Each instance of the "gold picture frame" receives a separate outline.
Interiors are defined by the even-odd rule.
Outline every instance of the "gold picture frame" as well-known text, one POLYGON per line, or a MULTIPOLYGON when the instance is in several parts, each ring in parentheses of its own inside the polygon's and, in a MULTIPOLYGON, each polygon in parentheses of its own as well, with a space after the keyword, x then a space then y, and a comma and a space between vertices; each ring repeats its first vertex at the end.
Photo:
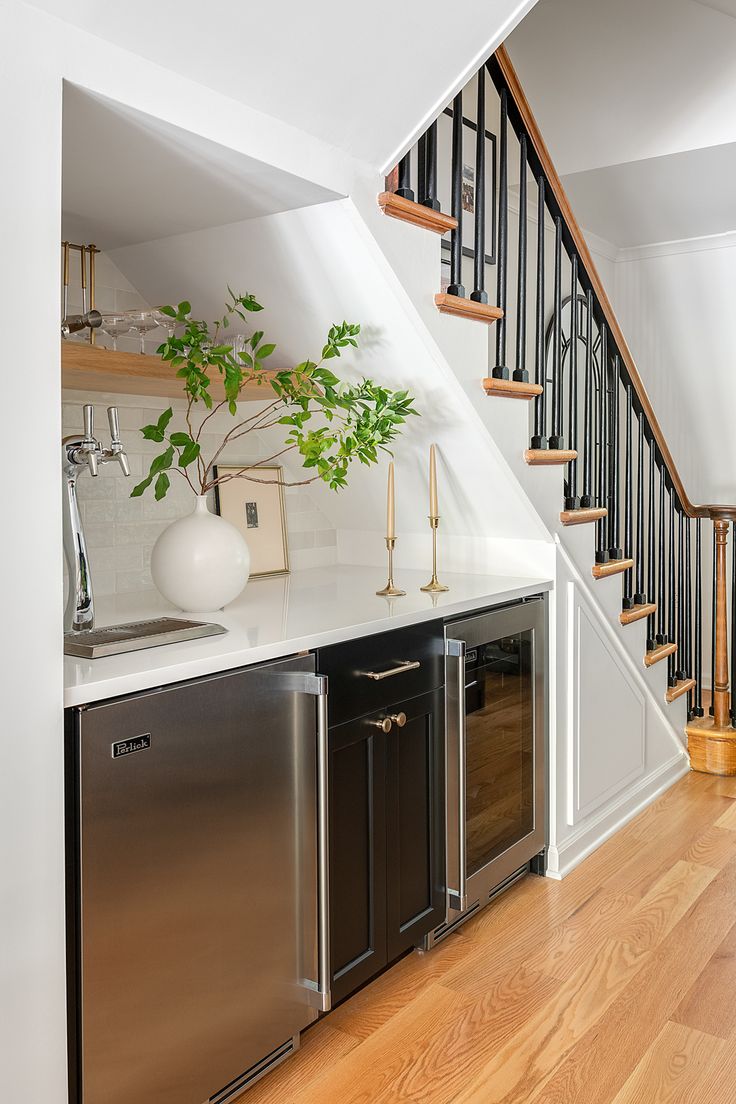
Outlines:
MULTIPOLYGON (((248 544, 251 556, 250 578, 285 575, 290 574, 283 475, 283 468, 279 466, 264 466, 252 470, 259 481, 242 478, 234 478, 215 486, 215 500, 216 512, 240 531, 248 544)), ((215 479, 242 470, 243 464, 216 465, 213 471, 215 479)))

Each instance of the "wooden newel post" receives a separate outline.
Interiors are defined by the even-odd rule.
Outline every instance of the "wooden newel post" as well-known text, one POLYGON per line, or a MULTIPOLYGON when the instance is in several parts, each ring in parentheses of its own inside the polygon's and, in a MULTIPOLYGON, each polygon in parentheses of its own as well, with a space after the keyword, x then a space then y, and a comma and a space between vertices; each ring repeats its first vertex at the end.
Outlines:
POLYGON ((718 728, 727 728, 730 723, 730 718, 727 610, 726 555, 727 539, 729 523, 723 519, 717 519, 713 521, 715 541, 715 570, 716 574, 715 583, 716 602, 715 617, 715 680, 713 688, 714 725, 718 728))

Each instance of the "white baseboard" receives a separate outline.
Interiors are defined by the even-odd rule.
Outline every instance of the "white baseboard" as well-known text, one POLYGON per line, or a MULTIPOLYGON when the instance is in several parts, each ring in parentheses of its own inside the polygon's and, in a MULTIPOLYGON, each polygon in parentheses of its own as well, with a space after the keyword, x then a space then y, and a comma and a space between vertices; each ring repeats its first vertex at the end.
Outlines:
POLYGON ((556 880, 561 880, 582 861, 628 822, 690 770, 689 759, 683 751, 643 778, 617 801, 610 804, 564 841, 559 847, 549 846, 547 853, 547 876, 556 880))

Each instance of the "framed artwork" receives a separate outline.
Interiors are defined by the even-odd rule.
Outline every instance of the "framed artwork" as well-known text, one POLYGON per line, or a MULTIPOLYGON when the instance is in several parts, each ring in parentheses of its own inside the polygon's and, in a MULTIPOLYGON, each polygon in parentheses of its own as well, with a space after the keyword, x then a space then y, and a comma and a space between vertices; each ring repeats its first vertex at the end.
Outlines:
MULTIPOLYGON (((282 468, 277 466, 253 468, 253 474, 259 480, 234 478, 215 486, 216 512, 240 530, 248 545, 251 557, 251 577, 280 575, 289 573, 287 532, 282 468)), ((213 469, 215 478, 237 473, 243 465, 218 465, 213 469)))
MULTIPOLYGON (((474 258, 474 221, 476 205, 476 141, 477 127, 474 121, 463 116, 463 144, 461 194, 463 256, 474 258)), ((496 136, 486 129, 485 214, 486 225, 485 262, 490 265, 495 264, 496 234, 496 136)), ((438 119, 438 197, 443 211, 451 213, 451 185, 452 109, 448 107, 438 119)), ((450 239, 442 239, 442 252, 450 253, 450 239)))

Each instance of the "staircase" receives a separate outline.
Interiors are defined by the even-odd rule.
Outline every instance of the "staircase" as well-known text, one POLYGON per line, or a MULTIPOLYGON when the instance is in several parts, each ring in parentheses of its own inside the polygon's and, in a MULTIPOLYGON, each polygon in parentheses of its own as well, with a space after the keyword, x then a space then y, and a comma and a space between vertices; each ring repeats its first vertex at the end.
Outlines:
MULTIPOLYGON (((433 299, 437 311, 455 319, 457 325, 490 327, 489 366, 481 382, 484 401, 493 404, 485 420, 519 478, 557 537, 573 572, 585 561, 594 587, 615 588, 600 601, 619 633, 636 634, 628 646, 645 670, 666 670, 661 689, 666 709, 685 701, 684 728, 693 769, 719 774, 736 774, 736 733, 729 681, 736 683, 736 555, 728 564, 727 533, 736 526, 736 505, 695 505, 688 497, 642 381, 505 49, 499 49, 398 163, 377 201, 384 214, 442 238, 442 286, 433 299), (704 526, 713 528, 712 597, 705 601, 704 526), (713 702, 704 709, 704 661, 713 702)), ((462 379, 458 356, 450 357, 462 379)))

